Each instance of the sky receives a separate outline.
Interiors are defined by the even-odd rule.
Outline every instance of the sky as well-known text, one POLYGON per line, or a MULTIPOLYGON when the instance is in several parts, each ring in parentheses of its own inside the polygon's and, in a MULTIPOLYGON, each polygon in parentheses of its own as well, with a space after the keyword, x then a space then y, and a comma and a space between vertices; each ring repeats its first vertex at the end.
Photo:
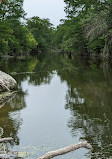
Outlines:
POLYGON ((24 0, 24 9, 27 14, 27 17, 30 18, 30 17, 37 16, 41 18, 49 18, 51 23, 55 25, 53 26, 55 26, 59 25, 60 21, 60 19, 64 19, 66 15, 64 11, 65 3, 64 5, 64 0, 24 0))

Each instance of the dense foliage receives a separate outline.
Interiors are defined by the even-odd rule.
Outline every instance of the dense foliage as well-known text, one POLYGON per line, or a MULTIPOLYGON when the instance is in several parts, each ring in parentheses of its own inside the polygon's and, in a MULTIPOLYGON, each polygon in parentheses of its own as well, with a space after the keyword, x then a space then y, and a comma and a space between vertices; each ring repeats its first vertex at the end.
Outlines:
POLYGON ((108 57, 112 55, 112 17, 111 19, 112 11, 112 0, 64 0, 65 4, 66 4, 65 11, 67 15, 67 20, 61 20, 61 23, 55 30, 49 20, 50 19, 41 19, 38 17, 33 17, 29 19, 25 19, 25 13, 23 9, 23 0, 3 0, 0 6, 0 55, 13 55, 15 56, 24 55, 32 51, 36 50, 36 52, 40 50, 45 51, 51 48, 57 48, 61 50, 61 52, 75 53, 87 55, 101 55, 104 57, 108 57))
POLYGON ((31 49, 37 45, 37 43, 33 36, 28 30, 26 26, 22 22, 25 15, 23 8, 23 0, 10 0, 6 1, 4 0, 0 5, 0 55, 13 55, 17 56, 18 55, 22 55, 26 53, 31 49))
POLYGON ((65 10, 68 16, 67 20, 62 21, 62 24, 59 26, 57 28, 55 40, 56 40, 56 43, 60 49, 67 51, 71 51, 76 53, 76 52, 81 54, 96 55, 100 54, 106 57, 109 57, 112 53, 112 17, 111 19, 112 13, 112 1, 110 0, 80 0, 64 0, 66 4, 66 6, 65 10))
POLYGON ((27 20, 27 24, 28 28, 32 34, 33 34, 35 38, 38 43, 38 48, 41 50, 49 50, 47 49, 51 48, 52 37, 53 35, 53 30, 54 30, 51 23, 50 23, 49 19, 41 19, 38 17, 33 17, 27 20))
POLYGON ((16 56, 25 55, 31 52, 31 50, 36 49, 37 49, 37 46, 39 46, 41 50, 46 50, 49 46, 50 48, 50 43, 52 31, 52 25, 49 21, 48 19, 39 19, 38 17, 34 17, 27 20, 27 24, 26 22, 25 15, 26 15, 23 9, 23 1, 25 0, 5 0, 0 3, 0 56, 7 55, 11 55, 16 56))

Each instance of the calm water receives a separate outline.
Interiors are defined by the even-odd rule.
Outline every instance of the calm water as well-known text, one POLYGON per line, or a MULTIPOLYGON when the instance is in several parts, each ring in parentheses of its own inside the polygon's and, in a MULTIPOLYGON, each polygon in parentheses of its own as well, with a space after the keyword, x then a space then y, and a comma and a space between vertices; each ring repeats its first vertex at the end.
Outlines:
POLYGON ((0 125, 4 130, 4 136, 7 137, 12 136, 15 140, 9 145, 11 149, 24 152, 28 152, 29 156, 27 158, 34 159, 49 151, 61 148, 80 141, 86 140, 93 146, 94 150, 90 158, 90 152, 85 149, 81 149, 69 154, 60 157, 56 157, 56 159, 85 159, 96 158, 107 159, 112 157, 112 137, 111 139, 112 131, 112 72, 111 68, 112 68, 111 62, 107 61, 101 61, 100 59, 94 60, 80 59, 76 58, 71 60, 65 57, 59 56, 54 55, 54 56, 41 55, 38 59, 35 57, 22 61, 18 60, 6 60, 8 61, 0 60, 0 69, 12 75, 17 80, 18 84, 18 93, 11 98, 0 110, 0 125), (20 73, 15 75, 14 72, 20 73), (31 74, 29 72, 35 72, 31 74))

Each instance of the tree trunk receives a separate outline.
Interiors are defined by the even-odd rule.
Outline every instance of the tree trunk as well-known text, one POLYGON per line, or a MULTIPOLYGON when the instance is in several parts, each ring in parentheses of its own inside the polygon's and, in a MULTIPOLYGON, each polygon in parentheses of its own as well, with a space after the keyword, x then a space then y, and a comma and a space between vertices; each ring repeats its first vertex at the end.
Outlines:
POLYGON ((14 139, 10 137, 8 138, 0 138, 0 143, 7 142, 12 140, 14 139))
POLYGON ((79 142, 81 143, 71 145, 67 147, 54 151, 49 152, 42 156, 37 159, 50 159, 57 156, 66 154, 67 153, 74 151, 80 148, 83 148, 92 149, 92 146, 91 145, 86 142, 88 141, 83 141, 85 142, 79 142))

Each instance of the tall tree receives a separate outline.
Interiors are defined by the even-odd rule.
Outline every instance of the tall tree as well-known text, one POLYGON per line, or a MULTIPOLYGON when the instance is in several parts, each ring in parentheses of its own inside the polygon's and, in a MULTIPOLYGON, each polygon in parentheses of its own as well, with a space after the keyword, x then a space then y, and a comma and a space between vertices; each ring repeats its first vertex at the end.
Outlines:
POLYGON ((1 4, 0 5, 0 19, 3 20, 10 18, 23 18, 25 15, 25 13, 23 9, 23 1, 25 0, 3 0, 1 4))
POLYGON ((26 26, 26 25, 21 22, 24 17, 25 17, 25 13, 23 9, 23 0, 3 0, 1 4, 0 5, 0 54, 18 55, 24 54, 29 52, 32 48, 36 47, 37 43, 33 36, 28 30, 26 26))
POLYGON ((61 45, 63 49, 69 48, 69 50, 76 52, 76 50, 82 53, 82 52, 88 54, 100 54, 104 56, 108 56, 112 55, 112 17, 111 19, 112 11, 112 1, 110 0, 63 0, 66 4, 65 10, 67 14, 68 18, 68 22, 66 21, 59 27, 61 28, 58 27, 56 36, 58 34, 60 30, 64 29, 65 31, 64 35, 60 34, 62 35, 61 40, 62 45, 61 45))
POLYGON ((50 48, 51 44, 52 35, 53 31, 53 26, 50 22, 49 19, 41 19, 38 17, 33 17, 27 20, 27 24, 28 28, 32 34, 33 34, 35 38, 38 43, 39 48, 42 50, 46 50, 50 48))

